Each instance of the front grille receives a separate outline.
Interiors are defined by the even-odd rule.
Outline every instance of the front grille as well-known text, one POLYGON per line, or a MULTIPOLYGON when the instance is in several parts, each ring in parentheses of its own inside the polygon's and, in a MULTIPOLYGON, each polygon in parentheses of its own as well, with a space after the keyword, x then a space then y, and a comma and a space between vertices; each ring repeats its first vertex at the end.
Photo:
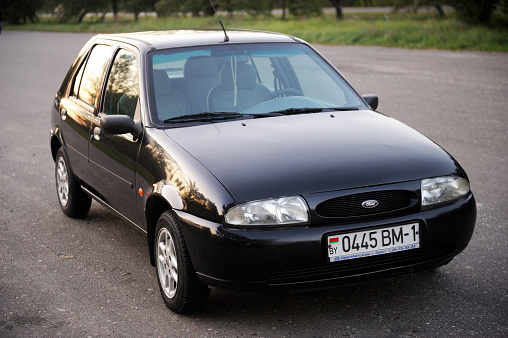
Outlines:
POLYGON ((387 254, 372 257, 360 258, 337 262, 333 262, 282 271, 274 274, 269 278, 269 284, 276 285, 307 282, 356 276, 370 273, 427 262, 441 258, 445 258, 453 253, 453 247, 445 245, 438 247, 409 250, 397 253, 387 254))
POLYGON ((383 191, 376 191, 342 196, 330 199, 317 205, 316 209, 316 213, 323 217, 357 217, 374 215, 391 212, 399 211, 413 206, 418 201, 418 196, 413 191, 399 190, 385 190, 383 191), (362 202, 373 200, 378 202, 378 206, 371 208, 366 208, 362 206, 362 202))

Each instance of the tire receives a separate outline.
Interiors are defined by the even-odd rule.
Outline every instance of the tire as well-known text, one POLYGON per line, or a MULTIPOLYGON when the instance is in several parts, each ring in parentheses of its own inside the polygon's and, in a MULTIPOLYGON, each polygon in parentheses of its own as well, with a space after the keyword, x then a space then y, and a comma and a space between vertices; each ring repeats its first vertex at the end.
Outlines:
POLYGON ((177 216, 171 211, 166 211, 161 216, 158 221, 155 234, 154 245, 154 253, 156 260, 156 273, 160 291, 163 299, 167 307, 174 312, 181 314, 188 314, 201 309, 208 301, 210 293, 208 286, 200 282, 192 265, 185 241, 180 228, 177 216))
POLYGON ((62 147, 57 152, 55 163, 55 174, 57 194, 59 203, 62 210, 67 216, 75 218, 82 218, 87 214, 91 206, 91 197, 84 193, 70 168, 68 159, 62 147))

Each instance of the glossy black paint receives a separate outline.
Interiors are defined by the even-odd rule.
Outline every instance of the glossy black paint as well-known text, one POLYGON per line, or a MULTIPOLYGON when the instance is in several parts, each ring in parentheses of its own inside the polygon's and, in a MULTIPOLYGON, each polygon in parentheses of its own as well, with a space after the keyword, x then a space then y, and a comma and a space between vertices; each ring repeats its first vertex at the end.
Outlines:
MULTIPOLYGON (((459 200, 425 210, 418 207, 404 212, 357 219, 324 218, 315 213, 316 204, 334 197, 374 190, 405 189, 420 196, 420 179, 451 175, 467 177, 460 165, 442 148, 404 124, 372 110, 342 111, 238 120, 174 128, 158 128, 152 122, 148 85, 147 54, 154 49, 223 43, 222 32, 158 32, 145 34, 130 34, 95 37, 85 46, 71 67, 55 99, 51 114, 51 148, 54 156, 61 145, 67 153, 73 172, 89 194, 147 235, 153 265, 153 232, 160 214, 168 209, 174 210, 178 216, 195 270, 202 281, 212 286, 239 291, 253 291, 330 286, 379 278, 433 268, 446 263, 467 246, 473 232, 476 218, 476 207, 472 193, 459 200), (104 87, 94 107, 85 106, 71 95, 72 80, 95 43, 111 44, 113 52, 119 48, 128 49, 136 54, 139 72, 139 102, 133 121, 136 132, 119 134, 126 125, 102 126, 101 101, 104 87), (418 221, 422 229, 421 248, 411 253, 390 254, 386 257, 329 263, 326 254, 326 236, 363 229, 379 228, 418 221), (273 228, 246 228, 227 226, 223 215, 234 205, 248 201, 292 195, 303 195, 310 208, 310 224, 273 228)), ((251 43, 264 42, 305 43, 297 39, 283 35, 246 32, 229 32, 230 43, 251 43)))
POLYGON ((148 196, 144 195, 142 204, 151 204, 151 199, 162 198, 174 209, 185 211, 207 220, 221 222, 224 211, 234 204, 234 200, 224 187, 212 174, 208 169, 198 162, 194 157, 168 137, 163 130, 151 128, 145 130, 146 145, 141 148, 137 168, 138 184, 144 191, 149 192, 148 196))
MULTIPOLYGON (((137 208, 131 207, 137 204, 137 195, 135 187, 135 171, 138 153, 142 143, 142 138, 136 138, 131 134, 109 134, 103 131, 100 137, 90 137, 89 156, 90 170, 92 174, 94 191, 108 204, 135 224, 141 224, 142 216, 137 208)), ((93 134, 94 129, 100 127, 99 119, 95 118, 92 123, 91 128, 93 134)))
POLYGON ((91 182, 91 174, 89 170, 88 161, 89 130, 93 114, 93 109, 75 100, 66 98, 59 102, 60 108, 56 113, 56 117, 61 119, 62 122, 58 124, 58 129, 62 138, 66 137, 61 143, 65 145, 67 154, 74 172, 76 175, 85 181, 91 182))
POLYGON ((341 111, 276 117, 198 126, 191 128, 167 129, 166 134, 190 153, 223 183, 237 203, 262 199, 385 184, 448 175, 464 175, 453 158, 433 142, 398 121, 373 111, 341 111))
POLYGON ((196 245, 189 245, 192 255, 197 258, 195 267, 201 278, 211 285, 221 288, 243 292, 311 288, 342 285, 388 277, 403 274, 426 271, 447 263, 465 248, 471 238, 475 224, 476 210, 474 199, 471 194, 465 199, 444 207, 407 215, 363 222, 343 223, 328 220, 326 224, 307 227, 293 227, 255 231, 247 231, 205 221, 188 214, 178 212, 186 233, 186 240, 196 245), (408 252, 389 254, 385 261, 377 262, 377 257, 349 261, 328 263, 326 259, 326 236, 339 234, 360 229, 377 229, 393 225, 409 223, 416 220, 420 223, 423 235, 421 249, 440 254, 407 259, 408 252))

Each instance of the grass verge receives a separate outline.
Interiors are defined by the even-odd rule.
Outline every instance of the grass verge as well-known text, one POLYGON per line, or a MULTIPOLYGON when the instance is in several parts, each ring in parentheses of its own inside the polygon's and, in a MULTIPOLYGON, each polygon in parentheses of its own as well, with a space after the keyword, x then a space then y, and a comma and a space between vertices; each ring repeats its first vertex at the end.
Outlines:
MULTIPOLYGON (((275 31, 297 36, 311 43, 337 45, 374 45, 378 46, 429 49, 467 50, 508 52, 508 20, 503 17, 498 17, 490 27, 468 25, 456 19, 453 12, 448 12, 445 17, 439 17, 436 12, 366 13, 347 13, 344 20, 336 20, 332 14, 326 14, 318 18, 303 19, 291 17, 283 22, 279 17, 254 17, 241 15, 230 18, 226 16, 222 18, 224 25, 229 29, 236 28, 275 31)), ((120 17, 115 21, 108 17, 103 22, 92 16, 80 24, 59 24, 50 18, 41 19, 38 23, 4 27, 8 29, 23 30, 108 33, 113 32, 128 32, 148 30, 220 28, 215 17, 204 18, 180 17, 159 18, 148 16, 141 16, 138 21, 128 17, 120 17)))

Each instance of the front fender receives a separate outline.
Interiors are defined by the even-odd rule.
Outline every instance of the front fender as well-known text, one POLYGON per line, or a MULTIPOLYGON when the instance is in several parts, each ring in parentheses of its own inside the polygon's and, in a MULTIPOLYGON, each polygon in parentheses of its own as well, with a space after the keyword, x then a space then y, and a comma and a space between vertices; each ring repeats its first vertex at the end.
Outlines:
POLYGON ((215 176, 188 152, 175 142, 162 130, 151 128, 146 128, 144 141, 138 159, 136 184, 141 198, 139 208, 144 212, 151 260, 153 264, 153 244, 157 222, 161 214, 167 210, 177 210, 213 222, 221 223, 225 212, 236 203, 228 191, 215 176))

